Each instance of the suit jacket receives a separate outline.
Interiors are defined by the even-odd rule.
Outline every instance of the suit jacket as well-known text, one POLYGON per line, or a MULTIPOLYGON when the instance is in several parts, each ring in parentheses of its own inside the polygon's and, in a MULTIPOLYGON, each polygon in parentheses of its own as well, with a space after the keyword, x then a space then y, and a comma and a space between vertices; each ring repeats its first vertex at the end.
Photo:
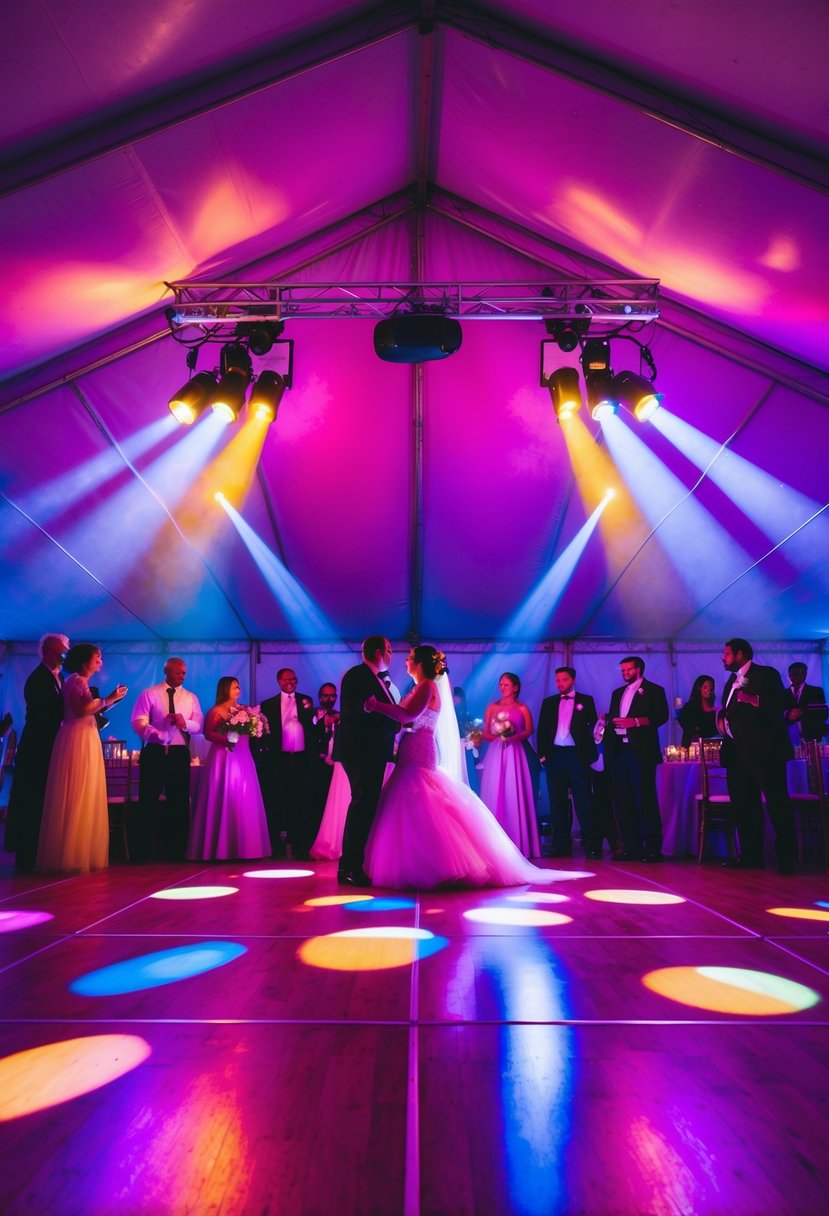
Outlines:
POLYGON ((23 688, 26 705, 26 714, 24 726, 18 745, 16 763, 18 768, 30 758, 37 764, 45 763, 47 771, 54 742, 63 719, 64 707, 60 678, 57 682, 51 673, 41 662, 28 677, 23 688))
MULTIPOLYGON (((282 754, 282 692, 261 702, 260 708, 269 722, 270 733, 259 740, 255 741, 258 745, 254 752, 260 756, 264 754, 274 756, 282 754)), ((316 727, 314 723, 314 700, 307 694, 298 692, 295 694, 298 720, 302 726, 305 742, 305 752, 310 758, 318 759, 316 727)))
MULTIPOLYGON (((593 729, 597 720, 597 716, 594 699, 590 696, 574 690, 574 700, 570 731, 574 741, 576 754, 585 766, 589 766, 597 759, 598 751, 593 735, 593 729)), ((551 752, 555 742, 561 694, 555 694, 543 700, 539 717, 537 732, 537 751, 540 760, 546 760, 551 752)))
POLYGON ((345 766, 368 759, 386 763, 393 758, 395 737, 400 728, 399 724, 383 714, 367 714, 364 709, 365 700, 372 695, 391 704, 393 700, 383 684, 367 664, 361 663, 346 672, 341 685, 340 696, 341 717, 337 735, 338 757, 345 766))
POLYGON ((799 701, 796 701, 791 688, 785 689, 783 705, 784 718, 787 711, 793 708, 801 708, 804 713, 798 724, 801 728, 801 737, 806 740, 821 740, 826 732, 828 711, 826 705, 826 697, 822 687, 804 683, 801 689, 799 701), (817 707, 810 709, 809 705, 817 707))
POLYGON ((723 698, 724 713, 731 735, 724 735, 721 753, 722 764, 729 765, 739 758, 755 765, 764 759, 784 762, 794 755, 783 711, 785 690, 778 670, 752 662, 746 674, 745 692, 759 696, 759 707, 737 701, 736 691, 729 703, 729 695, 736 678, 736 673, 731 673, 725 687, 723 698))
POLYGON ((635 694, 627 717, 649 718, 649 726, 628 729, 629 744, 624 744, 613 728, 612 719, 621 716, 621 701, 626 685, 616 688, 612 693, 607 723, 603 739, 605 760, 609 766, 622 747, 629 747, 640 762, 655 765, 662 762, 662 754, 657 728, 668 721, 669 711, 664 688, 643 678, 640 686, 635 694))

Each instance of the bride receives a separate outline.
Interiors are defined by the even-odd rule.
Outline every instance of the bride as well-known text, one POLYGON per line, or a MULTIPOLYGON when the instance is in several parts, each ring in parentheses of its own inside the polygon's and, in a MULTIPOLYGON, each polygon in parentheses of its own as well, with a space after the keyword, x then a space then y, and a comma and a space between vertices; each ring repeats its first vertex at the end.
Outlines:
POLYGON ((366 848, 365 869, 375 886, 428 889, 447 884, 476 887, 553 882, 553 874, 529 863, 500 827, 488 809, 470 789, 449 777, 437 767, 435 730, 444 730, 449 716, 456 721, 450 696, 443 707, 437 679, 444 670, 444 656, 428 644, 411 649, 405 668, 416 684, 412 692, 397 706, 370 697, 364 705, 367 712, 383 713, 406 728, 398 749, 396 766, 382 793, 366 848))

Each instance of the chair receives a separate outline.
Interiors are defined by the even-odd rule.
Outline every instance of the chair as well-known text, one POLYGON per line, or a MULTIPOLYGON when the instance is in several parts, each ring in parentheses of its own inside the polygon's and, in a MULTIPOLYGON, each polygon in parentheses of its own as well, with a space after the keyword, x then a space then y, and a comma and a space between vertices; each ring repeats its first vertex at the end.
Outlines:
POLYGON ((102 741, 106 779, 110 837, 116 835, 121 841, 125 860, 130 861, 127 821, 127 811, 132 799, 132 762, 124 741, 114 740, 102 741))
POLYGON ((701 793, 696 795, 698 818, 698 864, 702 863, 708 838, 713 834, 720 834, 725 836, 730 857, 734 858, 739 855, 737 826, 729 794, 711 794, 711 769, 725 772, 720 762, 720 745, 717 741, 700 740, 699 757, 701 776, 701 793))
POLYGON ((821 743, 817 740, 804 740, 801 745, 807 768, 808 793, 789 795, 795 817, 798 847, 798 862, 803 862, 805 853, 812 851, 816 857, 822 858, 823 868, 829 868, 829 800, 827 796, 821 743))

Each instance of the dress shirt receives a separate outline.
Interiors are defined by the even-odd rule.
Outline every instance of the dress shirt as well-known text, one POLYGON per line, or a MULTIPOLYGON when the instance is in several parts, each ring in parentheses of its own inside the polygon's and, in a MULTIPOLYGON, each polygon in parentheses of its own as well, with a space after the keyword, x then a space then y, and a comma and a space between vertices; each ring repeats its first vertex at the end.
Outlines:
POLYGON ((303 727, 299 720, 295 693, 282 693, 280 699, 282 724, 282 751, 292 753, 305 751, 305 737, 303 727))
MULTIPOLYGON (((737 678, 732 684, 725 702, 724 710, 728 708, 733 695, 744 682, 748 672, 752 664, 752 660, 750 660, 740 667, 736 675, 737 678), (738 685, 738 678, 741 682, 738 685)), ((723 714, 723 719, 725 731, 728 736, 733 739, 733 735, 728 722, 727 717, 723 714)))
POLYGON ((554 746, 563 747, 575 747, 575 742, 571 733, 571 726, 575 703, 575 695, 567 694, 562 694, 559 701, 557 730, 554 741, 554 746))
POLYGON ((378 680, 394 704, 399 704, 400 700, 400 692, 392 680, 387 670, 386 672, 375 672, 378 680))
MULTIPOLYGON (((131 718, 132 727, 146 744, 159 744, 163 746, 188 746, 188 740, 177 725, 169 724, 169 713, 168 686, 165 681, 142 692, 135 705, 131 718)), ((175 711, 185 719, 187 735, 202 733, 203 717, 197 697, 184 687, 178 687, 174 694, 175 711)))
MULTIPOLYGON (((636 716, 631 714, 631 707, 635 696, 641 686, 644 677, 640 676, 631 684, 627 685, 620 699, 620 706, 619 717, 625 717, 636 716)), ((627 737, 627 728, 615 728, 615 733, 623 738, 627 737)))

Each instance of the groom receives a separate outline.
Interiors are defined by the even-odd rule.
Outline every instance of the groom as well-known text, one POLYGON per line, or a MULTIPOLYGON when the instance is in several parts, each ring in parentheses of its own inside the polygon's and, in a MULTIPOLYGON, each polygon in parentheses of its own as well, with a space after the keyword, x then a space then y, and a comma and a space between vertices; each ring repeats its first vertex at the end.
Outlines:
POLYGON ((343 849, 338 872, 338 881, 355 886, 369 886, 370 881, 363 869, 364 851, 381 792, 386 765, 393 757, 394 741, 399 725, 381 713, 367 713, 364 708, 367 697, 374 696, 379 701, 397 703, 388 672, 392 651, 390 641, 384 635, 372 635, 363 642, 361 663, 347 671, 342 682, 340 698, 341 716, 338 741, 340 758, 350 783, 351 795, 343 836, 343 849))

